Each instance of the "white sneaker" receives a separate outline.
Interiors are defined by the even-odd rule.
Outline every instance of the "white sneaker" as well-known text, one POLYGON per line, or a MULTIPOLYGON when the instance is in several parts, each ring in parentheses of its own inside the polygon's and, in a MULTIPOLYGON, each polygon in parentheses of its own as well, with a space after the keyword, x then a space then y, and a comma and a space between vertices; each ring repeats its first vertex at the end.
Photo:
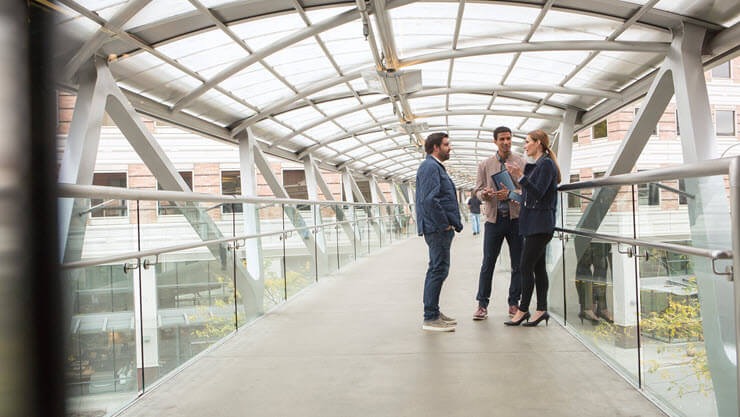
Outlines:
POLYGON ((450 324, 446 322, 440 318, 433 320, 424 320, 422 327, 422 330, 430 331, 445 332, 450 332, 455 331, 455 324, 450 324))

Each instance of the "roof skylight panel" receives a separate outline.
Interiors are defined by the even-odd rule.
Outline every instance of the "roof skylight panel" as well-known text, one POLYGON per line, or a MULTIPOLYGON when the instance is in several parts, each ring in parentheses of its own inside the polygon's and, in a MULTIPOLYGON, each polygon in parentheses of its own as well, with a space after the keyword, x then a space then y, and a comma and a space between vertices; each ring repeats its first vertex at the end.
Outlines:
POLYGON ((315 144, 316 142, 310 139, 303 135, 298 135, 290 139, 289 144, 291 148, 295 149, 299 149, 311 146, 315 144))
POLYGON ((479 126, 482 120, 482 116, 473 114, 474 115, 452 115, 448 116, 449 124, 456 126, 479 126))
POLYGON ((234 61, 247 55, 246 51, 235 43, 232 42, 218 46, 213 46, 185 56, 178 58, 177 61, 189 69, 202 75, 207 78, 213 77, 231 65, 234 61))
POLYGON ((617 41, 631 41, 664 42, 671 42, 671 36, 670 32, 637 25, 634 25, 630 27, 616 38, 617 41))
POLYGON ((515 131, 523 119, 523 118, 507 116, 501 116, 497 115, 491 116, 490 115, 484 118, 483 127, 494 129, 499 126, 506 126, 515 131))
MULTIPOLYGON (((359 105, 357 99, 351 96, 347 98, 339 99, 327 101, 321 101, 319 98, 315 97, 316 106, 326 113, 330 116, 341 112, 348 109, 353 108, 359 105)), ((346 92, 349 94, 349 91, 346 92)))
MULTIPOLYGON (((174 78, 167 82, 150 86, 147 90, 141 92, 146 93, 158 97, 158 101, 168 105, 172 105, 182 96, 201 84, 200 81, 187 75, 183 75, 177 78, 174 78)), ((246 110, 242 105, 241 107, 246 110)))
POLYGON ((414 112, 422 112, 439 111, 443 111, 445 106, 445 95, 438 95, 434 96, 430 96, 414 98, 415 97, 409 97, 409 102, 414 112))
POLYGON ((356 112, 352 114, 336 118, 335 121, 346 129, 351 131, 356 129, 356 128, 371 124, 376 122, 365 112, 361 111, 362 112, 356 112))
POLYGON ((574 12, 567 12, 556 10, 550 10, 545 16, 538 28, 530 40, 534 42, 574 40, 604 40, 620 27, 623 25, 623 21, 574 12))
POLYGON ((275 118, 286 123, 295 128, 299 128, 324 118, 324 116, 312 107, 308 106, 291 111, 279 114, 275 116, 275 118))
POLYGON ((327 122, 319 125, 306 131, 306 134, 312 137, 316 138, 320 140, 327 138, 336 136, 344 133, 340 128, 333 123, 327 122))
POLYGON ((320 34, 320 38, 335 61, 339 65, 343 72, 350 71, 359 67, 368 67, 373 65, 373 60, 369 44, 364 38, 361 22, 354 21, 326 31, 320 34))
POLYGON ((464 16, 461 26, 458 48, 465 48, 486 45, 515 42, 521 41, 530 30, 531 24, 537 17, 540 11, 539 7, 524 7, 499 4, 470 3, 465 4, 464 16))
POLYGON ((89 39, 99 30, 101 26, 85 17, 80 16, 75 18, 67 20, 58 24, 56 29, 62 36, 77 40, 81 42, 85 42, 89 39))
POLYGON ((449 66, 449 60, 442 60, 440 61, 435 61, 406 67, 412 69, 420 69, 422 72, 422 83, 424 87, 430 87, 435 86, 437 87, 446 86, 449 66))
POLYGON ((406 56, 451 49, 456 20, 458 5, 453 3, 439 3, 419 2, 389 10, 399 56, 401 58, 406 56))
MULTIPOLYGON (((332 87, 321 90, 314 94, 308 96, 309 99, 319 98, 332 95, 339 94, 341 95, 350 94, 350 92, 347 87, 345 83, 340 83, 332 87)), ((326 80, 321 80, 324 81, 326 80)))
MULTIPOLYGON (((215 48, 222 45, 235 44, 233 40, 223 31, 214 29, 192 35, 159 45, 155 48, 160 52, 175 60, 215 48)), ((240 48, 243 53, 245 53, 243 49, 240 48)))
POLYGON ((269 47, 272 44, 298 30, 305 28, 305 24, 297 13, 291 13, 279 15, 271 15, 267 17, 252 19, 242 23, 231 25, 230 28, 234 33, 242 39, 255 51, 269 47))
POLYGON ((363 143, 354 138, 350 137, 348 139, 332 143, 333 148, 340 152, 345 152, 346 150, 354 148, 362 145, 363 143))
POLYGON ((494 54, 488 55, 460 58, 455 60, 451 85, 452 87, 461 86, 471 87, 488 86, 499 83, 513 60, 514 54, 494 54))
POLYGON ((236 91, 251 85, 267 83, 272 83, 279 82, 273 75, 272 73, 259 63, 257 63, 235 74, 221 82, 219 85, 224 88, 231 91, 236 91))
POLYGON ((123 29, 126 30, 173 17, 179 15, 197 11, 190 2, 179 0, 157 0, 151 2, 139 11, 136 15, 123 25, 123 29))
POLYGON ((266 119, 254 124, 264 131, 263 135, 266 137, 259 137, 265 140, 272 141, 281 137, 286 136, 293 132, 288 128, 283 126, 275 122, 270 119, 266 119), (269 137, 265 136, 269 134, 269 137))

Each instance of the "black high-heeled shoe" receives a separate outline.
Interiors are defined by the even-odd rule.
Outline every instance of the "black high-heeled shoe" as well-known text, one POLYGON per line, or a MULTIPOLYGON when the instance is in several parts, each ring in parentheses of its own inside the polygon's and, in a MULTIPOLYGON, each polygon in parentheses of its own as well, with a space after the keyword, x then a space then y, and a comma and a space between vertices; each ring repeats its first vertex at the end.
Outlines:
POLYGON ((540 322, 544 320, 546 324, 546 326, 548 325, 550 316, 548 312, 545 311, 542 315, 535 320, 533 321, 527 321, 529 322, 523 324, 523 326, 528 327, 533 327, 537 326, 540 322))
POLYGON ((516 321, 512 320, 511 320, 504 322, 505 325, 510 326, 518 326, 524 322, 525 320, 528 322, 530 317, 530 313, 529 312, 525 312, 521 319, 516 321))
POLYGON ((582 325, 584 323, 584 319, 589 321, 592 325, 595 325, 599 323, 599 319, 594 317, 591 317, 584 312, 579 312, 578 316, 580 319, 582 325))
POLYGON ((609 317, 609 315, 601 310, 599 310, 596 312, 596 316, 602 319, 608 323, 612 324, 613 322, 613 318, 609 317))

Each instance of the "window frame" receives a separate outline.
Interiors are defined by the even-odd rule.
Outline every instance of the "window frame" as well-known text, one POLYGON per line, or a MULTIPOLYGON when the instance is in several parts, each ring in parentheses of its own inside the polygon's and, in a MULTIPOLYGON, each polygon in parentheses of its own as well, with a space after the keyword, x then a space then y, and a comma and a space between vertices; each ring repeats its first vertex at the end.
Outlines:
MULTIPOLYGON (((127 171, 102 171, 100 172, 94 172, 93 175, 92 185, 109 186, 117 187, 127 189, 129 181, 127 171), (117 175, 122 175, 124 182, 124 186, 96 183, 96 176, 104 175, 108 176, 117 175)), ((90 218, 127 218, 129 215, 128 200, 122 200, 114 199, 121 202, 119 207, 102 207, 96 210, 92 210, 90 213, 90 218), (106 213, 115 211, 119 210, 122 214, 106 214, 106 213)), ((90 201, 90 208, 107 201, 103 199, 96 199, 92 198, 90 201)))
MULTIPOLYGON (((241 173, 239 169, 222 169, 219 174, 220 178, 220 192, 222 196, 233 195, 241 195, 241 173), (236 173, 236 180, 235 193, 224 193, 224 175, 227 173, 236 173)), ((243 204, 223 203, 221 206, 221 214, 243 213, 243 204)))
POLYGON ((715 128, 715 135, 719 136, 723 136, 732 137, 736 136, 737 131, 736 126, 737 121, 736 118, 736 113, 734 109, 726 109, 720 108, 715 110, 715 116, 714 120, 715 128), (731 132, 720 131, 719 120, 719 112, 724 113, 731 113, 731 132))
MULTIPOLYGON (((179 209, 176 204, 163 207, 161 203, 175 203, 171 201, 159 200, 157 203, 157 216, 166 216, 181 215, 182 213, 179 209), (172 210, 172 213, 167 212, 172 210)), ((194 174, 193 170, 184 170, 177 172, 186 183, 193 192, 193 182, 194 174), (190 184, 188 181, 182 174, 190 174, 190 184)), ((162 191, 159 181, 157 181, 157 190, 162 191)))
POLYGON ((607 119, 603 119, 603 120, 595 124, 591 127, 591 135, 592 139, 599 139, 608 138, 608 124, 607 119), (597 129, 601 130, 600 127, 603 123, 604 136, 596 136, 596 133, 597 129))

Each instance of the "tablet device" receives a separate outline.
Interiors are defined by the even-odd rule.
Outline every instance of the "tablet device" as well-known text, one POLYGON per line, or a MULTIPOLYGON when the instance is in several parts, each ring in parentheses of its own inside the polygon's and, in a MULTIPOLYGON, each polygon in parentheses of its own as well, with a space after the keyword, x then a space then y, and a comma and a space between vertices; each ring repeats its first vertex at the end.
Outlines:
POLYGON ((500 191, 502 183, 509 191, 508 198, 512 200, 522 203, 522 196, 518 193, 515 192, 516 188, 512 179, 508 171, 505 170, 494 174, 491 176, 495 189, 500 191))

